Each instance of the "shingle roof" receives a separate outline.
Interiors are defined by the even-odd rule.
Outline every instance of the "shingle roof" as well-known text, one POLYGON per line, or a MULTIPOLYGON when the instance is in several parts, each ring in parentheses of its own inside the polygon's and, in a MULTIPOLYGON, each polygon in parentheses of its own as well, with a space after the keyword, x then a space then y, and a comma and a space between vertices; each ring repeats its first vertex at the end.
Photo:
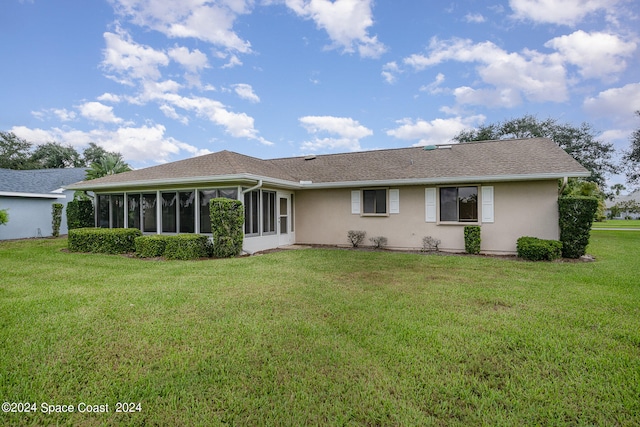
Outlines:
POLYGON ((302 182, 311 183, 315 185, 375 181, 423 180, 428 181, 491 178, 518 179, 572 176, 589 176, 588 171, 550 139, 543 138, 489 141, 459 144, 429 150, 419 147, 264 160, 227 151, 220 152, 102 178, 78 184, 74 188, 106 187, 151 181, 159 183, 180 179, 184 181, 197 178, 248 175, 287 181, 298 186, 302 182))
POLYGON ((22 193, 35 194, 47 194, 84 179, 87 170, 83 168, 61 168, 59 169, 16 170, 6 169, 0 169, 0 192, 22 193))

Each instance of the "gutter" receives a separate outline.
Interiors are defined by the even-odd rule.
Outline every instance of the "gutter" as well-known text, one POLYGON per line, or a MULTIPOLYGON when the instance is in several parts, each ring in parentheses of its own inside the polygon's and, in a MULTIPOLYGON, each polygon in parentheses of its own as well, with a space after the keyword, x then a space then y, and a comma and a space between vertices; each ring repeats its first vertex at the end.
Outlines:
POLYGON ((254 186, 249 188, 242 191, 242 194, 244 194, 246 193, 262 187, 263 183, 263 181, 264 180, 260 179, 257 184, 257 185, 254 186))
POLYGON ((5 197, 12 197, 33 198, 56 199, 63 199, 67 196, 63 194, 41 193, 35 193, 13 192, 8 192, 0 191, 0 196, 5 197))

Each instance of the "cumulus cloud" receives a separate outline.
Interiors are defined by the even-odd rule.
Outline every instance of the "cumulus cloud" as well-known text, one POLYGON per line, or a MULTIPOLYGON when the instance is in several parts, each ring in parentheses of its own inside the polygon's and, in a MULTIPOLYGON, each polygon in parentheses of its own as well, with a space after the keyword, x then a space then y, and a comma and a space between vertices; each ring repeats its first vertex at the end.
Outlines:
POLYGON ((397 121, 398 127, 387 131, 387 135, 404 140, 418 140, 413 146, 419 146, 437 144, 450 143, 453 137, 460 133, 463 130, 482 124, 486 117, 482 115, 473 115, 475 116, 463 117, 459 116, 447 119, 436 119, 429 121, 418 119, 405 118, 397 121))
POLYGON ((252 86, 248 84, 237 84, 233 86, 236 93, 240 98, 247 100, 253 103, 259 103, 260 99, 254 92, 252 86))
POLYGON ((541 102, 547 101, 560 102, 565 101, 568 97, 566 73, 561 56, 556 53, 547 55, 526 48, 520 53, 508 52, 488 41, 475 43, 468 39, 455 38, 443 41, 433 38, 430 43, 428 55, 414 54, 404 59, 404 63, 418 71, 437 65, 446 61, 454 61, 478 64, 477 70, 483 82, 491 86, 490 88, 476 89, 465 87, 459 88, 454 92, 459 103, 481 104, 510 107, 519 104, 522 96, 530 101, 541 102), (497 94, 501 96, 497 99, 493 98, 497 94))
POLYGON ((24 126, 16 126, 10 130, 18 136, 38 144, 53 141, 66 145, 71 145, 77 148, 87 147, 90 142, 94 142, 109 151, 121 152, 127 161, 147 162, 151 160, 158 163, 169 161, 171 156, 183 150, 193 155, 207 154, 210 150, 203 150, 165 135, 165 127, 158 124, 150 126, 132 127, 125 126, 114 130, 96 129, 89 131, 84 131, 68 128, 53 128, 48 130, 28 128, 24 126))
POLYGON ((387 83, 392 84, 397 81, 397 75, 402 72, 400 68, 396 62, 392 61, 385 64, 383 66, 381 74, 387 83))
POLYGON ((241 39, 233 30, 233 26, 237 17, 250 12, 254 2, 253 0, 223 0, 214 2, 201 0, 162 1, 134 0, 110 0, 116 11, 136 25, 153 29, 173 38, 192 38, 211 43, 229 50, 245 53, 251 52, 251 46, 249 42, 241 39))
POLYGON ((332 47, 341 47, 345 52, 350 53, 357 51, 361 57, 378 58, 386 51, 386 47, 374 36, 369 35, 368 30, 373 24, 373 0, 362 0, 358 1, 350 0, 285 0, 286 5, 300 17, 313 20, 318 28, 325 30, 332 41, 332 47))
POLYGON ((120 123, 124 120, 115 116, 113 112, 113 107, 105 105, 99 102, 86 102, 78 107, 81 115, 89 120, 97 122, 110 123, 120 123))
POLYGON ((191 51, 186 47, 175 47, 168 50, 169 57, 184 67, 189 73, 197 73, 203 69, 209 67, 207 55, 197 49, 191 51))
POLYGON ((102 65, 108 72, 112 72, 118 75, 117 80, 121 83, 129 85, 134 85, 134 80, 157 80, 162 76, 159 67, 169 65, 169 57, 162 51, 156 50, 149 46, 144 46, 133 41, 128 33, 120 30, 117 33, 105 32, 104 35, 106 46, 103 52, 104 57, 102 65))
POLYGON ((119 103, 121 101, 121 97, 115 94, 109 93, 105 93, 96 98, 99 101, 115 103, 119 103))
POLYGON ((419 90, 423 92, 427 92, 431 94, 435 94, 443 92, 444 89, 441 88, 442 83, 445 81, 445 77, 443 73, 438 73, 434 81, 431 83, 427 85, 422 86, 419 90))
POLYGON ((509 4, 513 11, 513 17, 517 19, 530 20, 539 23, 548 23, 572 26, 583 20, 586 16, 596 12, 615 13, 615 7, 619 0, 510 0, 509 4))
POLYGON ((584 109, 593 116, 600 117, 606 117, 613 120, 617 123, 630 128, 634 126, 637 122, 637 117, 633 112, 640 110, 640 82, 624 85, 626 86, 615 88, 611 88, 601 92, 596 96, 586 98, 583 104, 584 109))
POLYGON ((587 33, 581 29, 571 34, 554 38, 545 43, 546 47, 553 48, 560 52, 565 61, 577 66, 581 75, 585 78, 607 78, 616 73, 623 71, 628 66, 624 58, 631 57, 637 48, 637 43, 633 41, 625 41, 616 35, 602 32, 587 33))
POLYGON ((485 17, 482 14, 478 13, 468 13, 464 18, 466 22, 471 23, 482 23, 486 21, 485 17))
POLYGON ((329 134, 327 137, 317 136, 311 141, 307 141, 302 144, 302 149, 310 151, 316 151, 322 149, 336 149, 352 151, 356 151, 361 150, 360 139, 373 135, 373 131, 367 128, 354 119, 345 117, 323 116, 306 116, 299 118, 300 124, 311 134, 318 135, 329 134))

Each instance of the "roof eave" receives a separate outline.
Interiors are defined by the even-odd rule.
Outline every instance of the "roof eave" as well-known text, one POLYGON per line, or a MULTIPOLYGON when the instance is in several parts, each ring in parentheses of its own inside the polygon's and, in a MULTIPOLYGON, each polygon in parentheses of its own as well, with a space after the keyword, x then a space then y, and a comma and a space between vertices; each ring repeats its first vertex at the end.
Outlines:
POLYGON ((39 193, 17 192, 12 192, 0 191, 0 196, 5 197, 10 197, 33 198, 56 199, 61 199, 66 198, 66 195, 57 193, 58 194, 46 193, 39 193))

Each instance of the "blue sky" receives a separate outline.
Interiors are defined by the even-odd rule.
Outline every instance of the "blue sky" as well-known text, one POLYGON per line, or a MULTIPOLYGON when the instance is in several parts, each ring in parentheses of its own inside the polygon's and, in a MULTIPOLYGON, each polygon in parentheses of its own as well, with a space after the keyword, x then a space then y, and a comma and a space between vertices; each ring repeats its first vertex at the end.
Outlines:
POLYGON ((170 1, 132 0, 3 0, 0 4, 0 54, 4 61, 0 71, 0 130, 12 132, 34 143, 54 141, 82 150, 91 141, 123 154, 132 167, 142 167, 226 149, 262 158, 269 158, 446 143, 461 130, 528 114, 575 124, 588 122, 618 149, 628 148, 630 134, 640 123, 633 111, 640 110, 640 6, 637 0, 517 0, 486 2, 475 1, 359 0, 192 0, 170 1))

